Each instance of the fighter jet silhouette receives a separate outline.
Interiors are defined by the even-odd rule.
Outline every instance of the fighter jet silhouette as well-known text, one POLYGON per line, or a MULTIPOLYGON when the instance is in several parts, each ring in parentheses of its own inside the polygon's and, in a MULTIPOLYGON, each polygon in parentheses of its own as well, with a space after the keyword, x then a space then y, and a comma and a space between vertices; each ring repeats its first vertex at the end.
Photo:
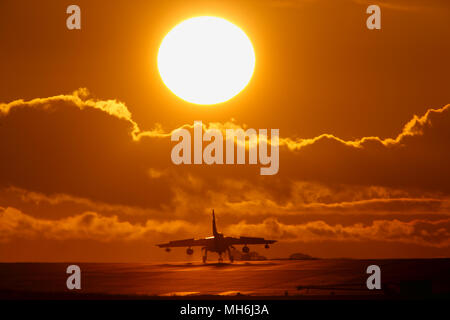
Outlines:
POLYGON ((212 212, 212 226, 213 236, 200 239, 188 239, 171 241, 167 243, 157 245, 158 247, 165 248, 167 252, 170 252, 172 247, 187 247, 186 253, 191 256, 194 252, 191 247, 198 246, 202 246, 203 256, 203 263, 206 263, 208 251, 218 253, 219 257, 219 262, 223 262, 222 255, 227 250, 230 262, 234 261, 230 248, 234 248, 233 245, 245 245, 242 249, 243 253, 248 253, 249 249, 248 244, 264 244, 266 249, 269 249, 269 244, 273 244, 277 240, 267 240, 263 238, 249 237, 242 237, 237 238, 231 237, 225 237, 217 231, 214 210, 212 212))

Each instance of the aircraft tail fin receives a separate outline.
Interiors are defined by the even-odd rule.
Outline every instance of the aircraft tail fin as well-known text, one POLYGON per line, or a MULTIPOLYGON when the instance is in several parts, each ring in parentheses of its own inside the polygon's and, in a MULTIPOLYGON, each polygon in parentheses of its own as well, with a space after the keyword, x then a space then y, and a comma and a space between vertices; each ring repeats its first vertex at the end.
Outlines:
POLYGON ((212 223, 213 235, 216 236, 218 234, 216 226, 215 217, 214 208, 212 211, 212 216, 213 218, 212 223))

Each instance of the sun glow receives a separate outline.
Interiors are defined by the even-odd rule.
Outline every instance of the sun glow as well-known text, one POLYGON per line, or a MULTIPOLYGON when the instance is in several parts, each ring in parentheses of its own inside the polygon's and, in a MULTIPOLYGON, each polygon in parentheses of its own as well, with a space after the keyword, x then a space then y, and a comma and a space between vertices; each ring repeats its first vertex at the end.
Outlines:
POLYGON ((182 22, 172 29, 163 40, 158 52, 158 69, 164 83, 174 94, 186 101, 197 104, 208 105, 224 102, 232 98, 245 88, 253 75, 255 64, 255 56, 252 44, 248 37, 240 28, 225 20, 217 17, 204 16, 189 19, 182 22))

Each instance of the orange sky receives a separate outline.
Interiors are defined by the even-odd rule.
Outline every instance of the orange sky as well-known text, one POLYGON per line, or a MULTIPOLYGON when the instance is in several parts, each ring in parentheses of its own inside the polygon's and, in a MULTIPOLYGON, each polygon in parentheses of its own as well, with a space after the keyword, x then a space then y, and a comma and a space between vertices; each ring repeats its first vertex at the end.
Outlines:
MULTIPOLYGON (((365 27, 367 1, 298 0, 182 1, 76 1, 82 12, 82 31, 68 31, 65 25, 67 1, 0 1, 0 151, 0 261, 146 261, 167 259, 168 255, 153 244, 180 238, 210 235, 210 209, 216 209, 219 229, 228 235, 262 236, 280 240, 271 251, 258 250, 269 257, 283 257, 298 251, 321 257, 450 257, 450 91, 450 26, 450 5, 445 1, 369 1, 382 7, 382 30, 370 31, 365 27), (155 63, 160 42, 172 27, 186 18, 202 15, 221 16, 242 28, 253 42, 257 61, 254 75, 248 87, 229 102, 210 107, 190 104, 176 97, 162 83, 155 63), (185 125, 192 125, 195 119, 209 125, 280 129, 280 172, 273 176, 260 176, 259 166, 173 166, 170 157, 170 131, 185 125), (131 131, 156 133, 134 141, 131 131)), ((184 259, 184 250, 177 250, 169 259, 184 259)))

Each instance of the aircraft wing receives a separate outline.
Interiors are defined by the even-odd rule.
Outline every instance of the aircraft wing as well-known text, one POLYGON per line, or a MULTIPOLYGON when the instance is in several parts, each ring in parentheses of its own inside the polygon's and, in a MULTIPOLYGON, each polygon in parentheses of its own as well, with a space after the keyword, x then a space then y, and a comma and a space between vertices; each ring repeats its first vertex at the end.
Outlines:
POLYGON ((270 240, 262 238, 252 237, 244 237, 242 236, 238 238, 231 237, 227 237, 228 240, 230 244, 241 244, 245 245, 252 244, 271 244, 276 242, 276 240, 270 240))
POLYGON ((191 239, 177 240, 162 244, 158 244, 157 246, 162 248, 179 247, 183 247, 202 246, 206 246, 209 242, 212 239, 205 239, 207 238, 201 239, 195 239, 193 238, 191 239))

